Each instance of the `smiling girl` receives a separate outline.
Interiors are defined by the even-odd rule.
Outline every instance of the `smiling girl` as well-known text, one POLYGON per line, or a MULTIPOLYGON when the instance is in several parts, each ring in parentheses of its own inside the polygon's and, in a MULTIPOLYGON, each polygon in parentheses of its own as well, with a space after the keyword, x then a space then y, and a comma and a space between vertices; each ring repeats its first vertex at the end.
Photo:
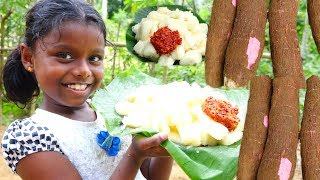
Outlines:
POLYGON ((103 58, 106 41, 106 31, 104 23, 97 11, 89 4, 81 0, 42 0, 33 6, 27 14, 26 19, 26 30, 24 41, 8 58, 3 71, 3 79, 7 99, 15 103, 25 105, 42 91, 43 99, 40 106, 30 118, 16 120, 11 123, 3 137, 2 143, 3 155, 9 167, 23 179, 86 179, 90 180, 111 179, 168 179, 172 165, 172 159, 164 149, 159 146, 167 138, 166 134, 159 133, 149 138, 134 138, 131 142, 131 137, 120 137, 121 147, 112 156, 99 146, 96 140, 97 134, 101 131, 107 131, 102 117, 90 107, 86 100, 99 87, 104 76, 103 58))

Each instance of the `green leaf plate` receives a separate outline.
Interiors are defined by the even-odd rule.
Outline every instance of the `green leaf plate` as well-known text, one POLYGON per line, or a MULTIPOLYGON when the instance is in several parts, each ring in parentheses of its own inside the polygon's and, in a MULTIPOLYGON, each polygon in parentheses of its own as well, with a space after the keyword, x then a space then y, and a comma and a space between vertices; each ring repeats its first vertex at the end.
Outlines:
MULTIPOLYGON (((162 145, 171 155, 179 165, 191 179, 208 179, 212 180, 217 179, 230 180, 234 178, 236 173, 239 153, 241 141, 240 141, 228 146, 219 145, 217 146, 195 147, 185 146, 174 143, 167 139, 162 145)), ((104 89, 98 90, 93 97, 91 103, 92 107, 104 117, 106 121, 106 127, 111 134, 119 136, 137 133, 149 137, 158 132, 153 130, 144 128, 121 128, 121 123, 122 117, 116 113, 114 107, 116 103, 122 100, 130 93, 142 85, 155 84, 161 84, 161 80, 149 76, 136 70, 131 70, 123 73, 115 79, 104 89)), ((228 90, 224 89, 218 89, 212 88, 212 91, 218 91, 224 93, 229 100, 241 106, 247 106, 249 95, 249 91, 245 89, 232 89, 228 90)))

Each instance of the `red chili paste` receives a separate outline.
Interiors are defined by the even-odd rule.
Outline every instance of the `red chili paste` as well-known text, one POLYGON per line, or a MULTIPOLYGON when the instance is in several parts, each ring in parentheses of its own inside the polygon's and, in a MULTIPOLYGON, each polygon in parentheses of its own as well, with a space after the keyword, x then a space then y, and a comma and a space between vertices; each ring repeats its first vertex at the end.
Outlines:
POLYGON ((168 26, 165 26, 165 27, 158 29, 151 37, 150 41, 151 43, 154 47, 157 53, 161 55, 164 54, 169 54, 173 52, 176 48, 177 46, 182 44, 182 39, 180 36, 178 31, 173 31, 168 28, 168 26))
POLYGON ((222 124, 226 127, 227 127, 229 131, 233 131, 237 126, 240 120, 237 116, 238 112, 238 108, 236 106, 235 108, 229 103, 225 101, 221 100, 217 100, 212 97, 208 97, 202 105, 202 108, 203 112, 204 112, 215 121, 222 124))

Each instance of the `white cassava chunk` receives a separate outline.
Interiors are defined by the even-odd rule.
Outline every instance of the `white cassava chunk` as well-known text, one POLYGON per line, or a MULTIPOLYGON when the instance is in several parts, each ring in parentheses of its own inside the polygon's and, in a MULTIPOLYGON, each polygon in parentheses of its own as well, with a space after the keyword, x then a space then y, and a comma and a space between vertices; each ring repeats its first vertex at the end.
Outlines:
POLYGON ((200 121, 203 126, 203 130, 206 131, 209 135, 218 140, 220 140, 224 138, 229 132, 227 128, 223 125, 219 123, 214 121, 208 117, 208 116, 204 114, 200 120, 200 121))
POLYGON ((199 25, 201 28, 203 33, 207 34, 208 30, 208 28, 207 24, 199 24, 199 25))
POLYGON ((201 144, 201 127, 199 123, 190 123, 192 124, 187 124, 182 126, 178 126, 177 128, 182 141, 185 145, 198 146, 202 145, 201 144))
POLYGON ((162 14, 165 14, 170 15, 171 14, 171 10, 170 10, 166 7, 159 7, 157 11, 162 14))
POLYGON ((167 24, 168 28, 173 31, 177 31, 180 33, 178 34, 183 34, 187 32, 188 30, 187 25, 185 21, 182 21, 178 19, 169 19, 166 24, 167 24))
POLYGON ((241 138, 242 140, 243 132, 239 131, 234 131, 229 133, 223 138, 223 139, 219 141, 219 144, 226 145, 230 145, 240 140, 241 138))
POLYGON ((176 60, 180 60, 185 54, 185 51, 183 46, 182 45, 178 45, 180 46, 176 46, 178 47, 173 51, 171 57, 172 55, 172 58, 176 60))
POLYGON ((137 35, 140 35, 138 32, 141 25, 139 22, 138 24, 137 24, 132 27, 132 31, 136 34, 135 38, 138 39, 140 39, 140 36, 137 35))
MULTIPOLYGON (((169 126, 181 126, 192 123, 192 117, 190 113, 189 108, 184 105, 182 105, 182 107, 178 107, 174 108, 171 110, 169 110, 169 114, 168 117, 167 122, 169 126)), ((175 104, 177 105, 179 106, 179 104, 175 104)))
POLYGON ((161 55, 158 61, 158 64, 162 66, 169 66, 173 65, 175 61, 171 56, 165 55, 161 55))
POLYGON ((121 115, 125 116, 129 114, 130 110, 132 107, 131 108, 132 103, 126 101, 122 101, 120 102, 115 105, 115 109, 118 114, 121 115))
POLYGON ((203 57, 205 55, 206 43, 206 39, 202 39, 199 46, 199 47, 198 49, 203 57))
POLYGON ((218 144, 218 140, 217 140, 210 135, 205 131, 202 131, 201 134, 201 144, 204 145, 213 146, 218 144))
POLYGON ((143 113, 143 114, 138 111, 132 111, 128 116, 124 116, 122 123, 126 126, 135 128, 140 127, 151 127, 151 120, 150 122, 151 116, 149 112, 147 112, 143 113))
POLYGON ((170 131, 170 133, 168 135, 168 139, 169 139, 174 142, 180 144, 185 144, 182 140, 178 132, 174 132, 170 131))
POLYGON ((196 43, 196 41, 195 40, 191 38, 191 32, 189 31, 187 31, 181 34, 182 42, 183 48, 184 46, 185 51, 189 51, 196 43))
POLYGON ((199 49, 201 41, 202 41, 203 37, 203 35, 201 33, 197 32, 192 32, 191 35, 192 38, 189 38, 194 40, 194 45, 190 48, 194 50, 195 50, 199 49))
POLYGON ((165 21, 171 17, 165 14, 162 14, 157 11, 152 11, 147 15, 147 19, 153 20, 156 21, 161 22, 165 21))
POLYGON ((159 132, 163 132, 170 133, 170 128, 166 122, 165 120, 161 119, 161 121, 159 121, 159 132))
POLYGON ((155 59, 159 58, 159 56, 156 51, 152 44, 151 45, 150 40, 147 40, 145 46, 145 47, 142 53, 144 57, 151 58, 151 59, 155 59))
POLYGON ((140 55, 144 53, 143 52, 147 42, 145 41, 139 41, 134 47, 133 49, 136 53, 140 55))
POLYGON ((183 57, 181 59, 179 63, 181 65, 186 65, 199 64, 201 62, 202 58, 202 56, 200 52, 196 50, 189 50, 191 51, 187 51, 183 57))
POLYGON ((140 33, 139 38, 140 36, 140 40, 145 41, 145 40, 149 40, 150 39, 149 37, 153 35, 153 33, 157 31, 157 29, 158 23, 154 21, 148 20, 147 21, 146 19, 142 21, 138 33, 140 33))

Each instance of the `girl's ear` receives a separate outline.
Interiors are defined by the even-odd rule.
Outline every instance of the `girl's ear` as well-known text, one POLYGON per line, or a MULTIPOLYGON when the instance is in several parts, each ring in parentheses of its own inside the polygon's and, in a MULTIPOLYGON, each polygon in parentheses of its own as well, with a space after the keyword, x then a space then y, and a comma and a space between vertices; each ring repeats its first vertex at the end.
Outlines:
POLYGON ((23 42, 20 46, 21 56, 21 60, 24 67, 27 71, 32 72, 33 72, 34 63, 33 60, 32 55, 33 57, 30 47, 29 47, 24 43, 23 42))

